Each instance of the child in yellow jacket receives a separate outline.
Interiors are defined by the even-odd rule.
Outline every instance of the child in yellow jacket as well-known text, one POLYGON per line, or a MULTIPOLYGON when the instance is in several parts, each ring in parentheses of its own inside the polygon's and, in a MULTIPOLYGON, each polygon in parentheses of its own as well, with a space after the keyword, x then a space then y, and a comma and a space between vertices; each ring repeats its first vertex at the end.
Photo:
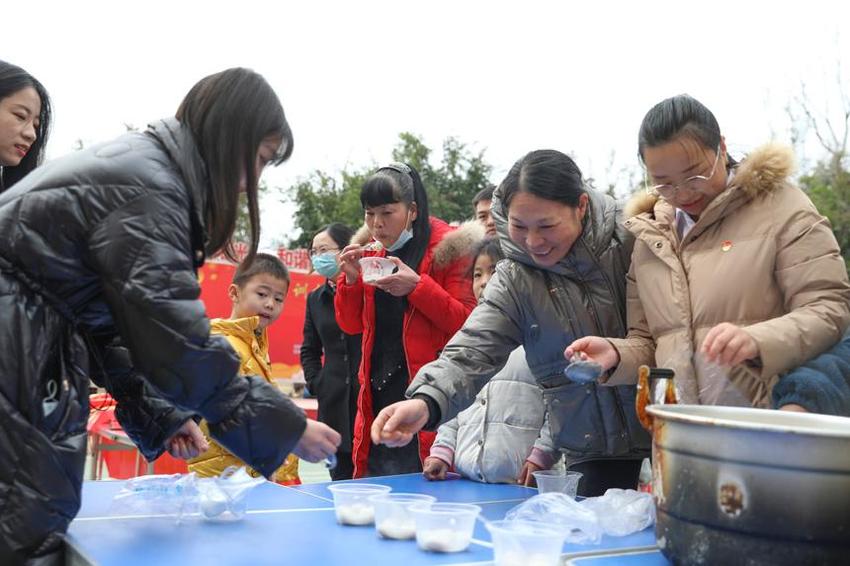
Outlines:
MULTIPOLYGON (((240 265, 237 269, 228 291, 233 305, 230 319, 211 319, 211 333, 225 336, 241 359, 240 375, 260 375, 271 383, 271 365, 269 357, 268 328, 281 314, 290 283, 289 272, 280 259, 270 254, 258 253, 250 266, 240 265)), ((209 449, 194 459, 189 460, 189 470, 201 477, 219 476, 230 465, 242 466, 246 465, 210 437, 206 422, 202 420, 201 427, 209 443, 209 449)), ((274 475, 274 481, 287 485, 301 484, 298 474, 298 458, 291 453, 274 475)), ((259 473, 249 468, 249 472, 256 477, 259 473)))

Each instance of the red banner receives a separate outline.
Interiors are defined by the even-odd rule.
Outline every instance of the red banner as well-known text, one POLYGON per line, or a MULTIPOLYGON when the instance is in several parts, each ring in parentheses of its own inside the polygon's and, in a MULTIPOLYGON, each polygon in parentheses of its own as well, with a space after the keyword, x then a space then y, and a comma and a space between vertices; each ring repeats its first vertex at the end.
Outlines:
MULTIPOLYGON (((293 250, 279 249, 277 254, 290 270, 291 283, 281 316, 269 327, 270 353, 274 376, 280 378, 290 377, 301 371, 299 354, 303 336, 303 327, 306 309, 306 295, 324 283, 325 279, 318 275, 305 273, 310 264, 307 250, 293 250)), ((201 298, 205 305, 208 318, 226 318, 230 316, 232 306, 227 291, 235 271, 235 265, 217 258, 206 263, 199 272, 199 279, 201 286, 201 298)))

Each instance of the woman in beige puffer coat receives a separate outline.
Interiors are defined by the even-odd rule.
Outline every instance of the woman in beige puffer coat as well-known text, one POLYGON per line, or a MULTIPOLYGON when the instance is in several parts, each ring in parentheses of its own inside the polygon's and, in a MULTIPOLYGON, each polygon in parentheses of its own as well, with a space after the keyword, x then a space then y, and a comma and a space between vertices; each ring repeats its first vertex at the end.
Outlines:
POLYGON ((791 150, 771 143, 756 150, 738 165, 728 155, 717 122, 708 109, 686 94, 662 101, 647 114, 641 127, 639 150, 648 175, 648 194, 635 197, 627 208, 625 226, 636 238, 628 280, 627 304, 629 333, 625 339, 582 338, 570 345, 565 354, 585 353, 613 371, 602 378, 609 385, 634 384, 639 364, 674 368, 681 403, 770 407, 770 393, 779 375, 822 353, 838 341, 850 321, 850 286, 841 253, 827 219, 820 215, 805 193, 788 180, 794 168, 791 150))

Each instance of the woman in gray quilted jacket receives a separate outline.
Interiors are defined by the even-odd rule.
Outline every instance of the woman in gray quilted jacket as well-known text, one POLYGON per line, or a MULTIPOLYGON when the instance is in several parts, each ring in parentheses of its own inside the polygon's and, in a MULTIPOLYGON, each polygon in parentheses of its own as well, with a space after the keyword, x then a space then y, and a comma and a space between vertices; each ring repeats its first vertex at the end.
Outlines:
POLYGON ((520 158, 497 189, 491 207, 506 261, 500 262, 479 303, 462 328, 444 348, 439 358, 421 369, 407 391, 409 399, 387 407, 378 415, 371 429, 373 441, 393 446, 405 445, 420 428, 432 429, 454 417, 473 402, 477 393, 505 364, 512 350, 524 345, 527 365, 542 391, 554 444, 566 455, 572 469, 585 473, 578 491, 584 495, 598 495, 610 487, 636 488, 641 459, 649 453, 649 437, 637 421, 634 407, 635 387, 607 388, 566 378, 563 351, 574 339, 600 331, 603 336, 625 335, 625 280, 633 241, 620 224, 621 209, 613 199, 586 187, 574 160, 555 150, 538 150, 520 158))

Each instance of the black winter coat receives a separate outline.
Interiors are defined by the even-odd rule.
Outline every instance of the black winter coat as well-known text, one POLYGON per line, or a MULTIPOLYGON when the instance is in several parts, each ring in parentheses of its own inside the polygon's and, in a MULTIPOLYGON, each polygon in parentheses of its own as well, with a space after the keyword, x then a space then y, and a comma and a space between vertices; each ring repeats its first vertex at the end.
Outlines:
POLYGON ((300 352, 301 363, 309 390, 317 397, 319 407, 318 414, 319 420, 339 432, 342 438, 339 451, 351 453, 353 424, 356 413, 356 403, 359 390, 358 373, 361 357, 361 335, 351 335, 343 333, 336 322, 334 311, 334 289, 327 283, 308 294, 302 346, 300 352))
POLYGON ((164 441, 194 414, 208 420, 212 436, 249 465, 269 476, 298 442, 306 424, 302 413, 262 378, 234 379, 240 362, 224 337, 211 337, 195 271, 204 261, 204 230, 202 221, 208 183, 206 169, 189 131, 173 119, 166 119, 143 133, 133 133, 43 165, 0 196, 0 511, 0 563, 9 564, 53 550, 79 507, 85 457, 89 378, 102 385, 117 399, 119 421, 148 460, 162 454, 164 441))

